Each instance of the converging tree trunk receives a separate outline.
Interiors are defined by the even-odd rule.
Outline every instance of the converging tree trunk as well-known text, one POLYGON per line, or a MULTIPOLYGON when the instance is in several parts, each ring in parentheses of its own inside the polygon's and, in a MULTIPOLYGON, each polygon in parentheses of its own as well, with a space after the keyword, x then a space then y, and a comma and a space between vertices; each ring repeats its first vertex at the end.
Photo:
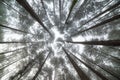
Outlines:
POLYGON ((110 80, 108 79, 104 76, 104 75, 97 71, 89 65, 83 61, 81 60, 77 57, 71 53, 71 54, 74 58, 78 60, 82 63, 92 71, 103 80, 110 80))
POLYGON ((42 25, 43 28, 49 33, 51 37, 53 37, 52 34, 43 23, 40 19, 38 15, 36 14, 32 8, 28 3, 26 0, 16 0, 21 6, 25 8, 34 19, 41 25, 42 25))
POLYGON ((87 41, 77 42, 67 41, 65 42, 77 44, 92 45, 97 45, 110 46, 120 46, 120 40, 108 40, 104 41, 87 41))
MULTIPOLYGON (((120 1, 117 2, 117 3, 111 6, 107 9, 100 13, 95 16, 83 24, 80 26, 82 26, 90 22, 96 18, 110 10, 111 10, 115 8, 120 5, 120 1)), ((112 2, 111 0, 110 3, 112 2)), ((104 7, 103 6, 103 8, 104 8, 104 7)))
POLYGON ((21 47, 23 48, 19 48, 14 50, 3 52, 0 53, 0 55, 1 55, 13 52, 24 49, 27 47, 21 47))
POLYGON ((63 50, 67 56, 74 68, 78 74, 81 79, 82 80, 90 80, 88 76, 81 70, 77 64, 70 56, 64 48, 63 49, 63 50))
POLYGON ((30 34, 35 35, 29 32, 24 31, 17 29, 10 27, 6 26, 2 24, 0 24, 0 27, 6 28, 16 31, 21 32, 26 34, 30 34))
POLYGON ((86 63, 91 63, 96 67, 98 67, 109 74, 113 76, 119 80, 120 78, 118 75, 114 74, 114 72, 110 70, 109 70, 102 66, 93 61, 89 59, 85 56, 83 55, 79 55, 82 56, 83 59, 85 59, 86 63))
POLYGON ((81 33, 85 32, 89 30, 91 30, 105 24, 113 21, 116 20, 120 19, 120 15, 115 15, 117 16, 114 16, 110 18, 99 23, 93 26, 91 26, 91 27, 81 31, 76 32, 76 33, 71 35, 72 37, 80 34, 81 33))
POLYGON ((35 80, 41 71, 45 63, 49 56, 50 56, 51 52, 49 52, 43 63, 40 65, 39 66, 38 70, 35 75, 31 80, 35 80))

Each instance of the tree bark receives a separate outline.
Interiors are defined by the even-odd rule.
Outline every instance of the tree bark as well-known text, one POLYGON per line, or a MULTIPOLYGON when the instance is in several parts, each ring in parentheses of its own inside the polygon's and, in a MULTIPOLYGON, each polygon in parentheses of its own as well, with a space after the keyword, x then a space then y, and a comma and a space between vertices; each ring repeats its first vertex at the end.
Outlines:
POLYGON ((38 15, 36 14, 32 8, 28 3, 26 0, 16 0, 21 6, 25 8, 34 19, 41 25, 42 25, 43 28, 49 33, 51 37, 53 37, 51 33, 43 23, 40 19, 38 15))
POLYGON ((89 68, 87 69, 89 69, 93 72, 103 80, 110 80, 108 79, 103 75, 94 69, 89 65, 81 60, 77 57, 71 53, 72 56, 74 57, 82 63, 87 67, 89 68))
POLYGON ((74 68, 78 74, 81 79, 82 80, 90 80, 88 76, 81 70, 77 64, 70 56, 64 48, 63 49, 63 50, 67 56, 74 68))
POLYGON ((77 42, 67 41, 65 42, 78 44, 91 45, 97 45, 110 46, 120 46, 120 40, 108 40, 104 41, 87 41, 77 42))

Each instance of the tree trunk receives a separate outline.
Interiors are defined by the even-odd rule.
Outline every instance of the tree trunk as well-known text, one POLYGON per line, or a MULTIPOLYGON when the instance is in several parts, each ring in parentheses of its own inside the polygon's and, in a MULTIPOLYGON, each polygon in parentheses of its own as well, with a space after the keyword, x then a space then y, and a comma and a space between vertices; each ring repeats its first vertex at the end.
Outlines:
POLYGON ((72 37, 80 34, 81 33, 85 32, 89 30, 93 29, 105 24, 113 21, 116 20, 120 19, 120 15, 115 15, 117 16, 113 16, 113 17, 103 21, 93 26, 91 26, 91 27, 81 31, 79 31, 76 33, 70 36, 72 36, 72 37))
POLYGON ((39 17, 34 11, 31 6, 30 6, 26 0, 16 0, 21 6, 25 8, 34 19, 41 25, 42 25, 43 28, 49 33, 51 37, 53 37, 51 33, 47 28, 42 22, 39 17))
POLYGON ((2 0, 4 4, 5 4, 9 7, 10 7, 15 11, 22 16, 27 17, 27 16, 23 14, 14 8, 8 3, 4 0, 2 0))
POLYGON ((89 65, 84 62, 71 53, 72 57, 73 56, 82 63, 87 67, 89 68, 87 69, 89 69, 93 72, 103 80, 108 80, 105 76, 98 72, 89 65))
POLYGON ((118 57, 112 56, 112 55, 108 53, 103 50, 101 50, 95 48, 93 48, 106 56, 108 57, 106 58, 108 58, 115 61, 115 62, 120 63, 120 59, 118 57))
MULTIPOLYGON (((120 1, 118 1, 118 2, 107 9, 100 13, 95 16, 83 24, 82 25, 82 26, 88 23, 101 15, 114 8, 120 5, 120 1)), ((110 1, 107 5, 112 2, 110 1)), ((104 8, 104 7, 103 6, 103 8, 104 8)))
POLYGON ((23 48, 19 48, 14 50, 3 52, 0 53, 0 55, 5 54, 12 52, 14 52, 25 48, 27 47, 21 47, 23 48))
POLYGON ((77 0, 73 0, 72 3, 72 5, 71 6, 67 17, 65 23, 66 24, 69 18, 72 11, 74 7, 77 2, 77 0))
POLYGON ((78 74, 81 79, 82 80, 90 80, 88 76, 81 70, 77 64, 70 56, 64 48, 63 49, 63 50, 72 64, 74 68, 78 74))
POLYGON ((2 24, 0 24, 0 27, 6 28, 16 31, 21 32, 26 34, 30 34, 35 35, 29 32, 24 31, 17 29, 10 27, 6 26, 2 24))
POLYGON ((18 43, 25 43, 23 44, 28 43, 41 43, 39 42, 31 42, 19 41, 13 41, 9 42, 11 41, 1 42, 0 40, 0 44, 5 44, 18 43))
POLYGON ((104 41, 87 41, 77 42, 67 41, 65 42, 78 44, 91 45, 97 45, 110 46, 120 46, 120 40, 108 40, 104 41))
POLYGON ((44 66, 45 63, 49 56, 51 52, 49 52, 49 53, 42 64, 39 66, 38 70, 35 75, 31 80, 35 80, 41 71, 43 66, 44 66))
POLYGON ((108 73, 113 76, 119 80, 120 80, 120 77, 115 74, 113 74, 115 73, 110 70, 106 69, 103 67, 94 62, 86 57, 82 55, 81 55, 83 58, 83 60, 84 58, 87 63, 89 62, 96 66, 100 68, 104 71, 108 73))
POLYGON ((17 80, 18 80, 22 77, 24 73, 27 69, 28 67, 32 67, 33 65, 34 60, 30 60, 28 64, 25 66, 17 73, 13 76, 10 77, 10 80, 14 80, 17 76, 17 80))

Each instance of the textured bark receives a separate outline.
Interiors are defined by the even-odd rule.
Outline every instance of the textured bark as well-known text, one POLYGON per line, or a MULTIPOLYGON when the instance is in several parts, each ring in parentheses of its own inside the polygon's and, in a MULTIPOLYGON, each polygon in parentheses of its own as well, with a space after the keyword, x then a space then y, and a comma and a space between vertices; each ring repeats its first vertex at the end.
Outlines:
POLYGON ((43 28, 49 33, 51 37, 53 37, 51 33, 43 23, 40 19, 39 17, 28 3, 26 0, 16 0, 21 6, 25 8, 34 19, 41 25, 42 25, 43 28))
POLYGON ((81 70, 77 64, 71 57, 63 47, 63 50, 67 56, 74 68, 78 74, 81 79, 82 80, 90 80, 88 76, 81 70))
POLYGON ((67 41, 65 42, 78 44, 91 45, 97 45, 110 46, 120 46, 120 40, 108 40, 104 41, 87 41, 77 42, 67 41))

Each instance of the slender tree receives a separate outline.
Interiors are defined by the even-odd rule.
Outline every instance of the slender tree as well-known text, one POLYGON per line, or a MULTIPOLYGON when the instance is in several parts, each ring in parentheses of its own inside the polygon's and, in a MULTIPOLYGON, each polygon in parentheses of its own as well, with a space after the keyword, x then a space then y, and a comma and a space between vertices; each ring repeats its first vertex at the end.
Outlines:
POLYGON ((16 0, 19 4, 25 8, 36 21, 41 25, 42 25, 42 26, 50 35, 52 38, 52 34, 51 33, 43 23, 40 19, 38 15, 36 14, 32 8, 28 3, 26 0, 16 0))
POLYGON ((50 56, 51 52, 49 52, 43 63, 40 65, 39 66, 38 70, 35 75, 31 80, 35 80, 41 71, 45 63, 49 56, 50 56))
MULTIPOLYGON (((114 9, 115 8, 120 5, 120 1, 117 2, 117 3, 111 6, 102 12, 98 14, 83 24, 80 26, 82 26, 90 22, 96 18, 110 10, 114 9)), ((113 2, 111 1, 107 4, 105 4, 107 5, 102 8, 104 8, 104 7, 108 6, 109 3, 113 2)))
POLYGON ((0 54, 1 55, 13 52, 24 49, 27 47, 21 47, 23 48, 18 48, 14 50, 2 52, 0 54))
POLYGON ((98 27, 110 22, 112 22, 112 21, 120 19, 120 15, 116 15, 112 17, 97 24, 86 29, 81 31, 79 31, 76 33, 71 35, 71 36, 75 36, 80 34, 81 33, 85 32, 89 30, 91 30, 98 27))
POLYGON ((113 76, 119 80, 120 78, 118 75, 114 74, 114 72, 110 70, 109 70, 102 66, 93 61, 89 59, 85 56, 84 55, 80 55, 84 60, 85 58, 86 63, 91 63, 95 66, 98 67, 109 74, 113 76))
POLYGON ((32 67, 33 65, 34 60, 30 60, 28 64, 25 66, 18 72, 13 76, 10 77, 10 80, 14 80, 17 76, 17 80, 20 79, 26 70, 27 69, 29 68, 27 67, 32 67))
POLYGON ((110 46, 120 46, 120 40, 108 40, 104 41, 87 41, 77 42, 67 41, 65 42, 77 44, 92 45, 97 45, 110 46))
POLYGON ((81 79, 82 80, 90 80, 88 76, 81 70, 77 64, 70 56, 64 48, 63 49, 63 50, 67 56, 73 66, 81 79))
POLYGON ((68 15, 65 21, 65 25, 66 24, 68 20, 73 9, 78 0, 73 0, 72 3, 72 4, 70 8, 68 15))
POLYGON ((17 10, 4 0, 2 0, 2 3, 6 4, 9 8, 10 7, 15 11, 22 16, 26 16, 27 15, 23 14, 17 10))
POLYGON ((103 80, 110 80, 108 79, 102 74, 97 71, 88 64, 81 60, 73 54, 71 52, 71 54, 74 58, 78 60, 82 63, 92 71, 103 80))
POLYGON ((5 42, 0 42, 0 44, 5 44, 16 43, 39 43, 37 42, 23 42, 17 41, 13 41, 11 42, 7 41, 5 42))
POLYGON ((32 34, 32 33, 21 30, 17 29, 7 26, 6 26, 2 24, 0 24, 0 28, 1 27, 9 29, 20 32, 27 34, 31 34, 34 35, 36 34, 32 34))

